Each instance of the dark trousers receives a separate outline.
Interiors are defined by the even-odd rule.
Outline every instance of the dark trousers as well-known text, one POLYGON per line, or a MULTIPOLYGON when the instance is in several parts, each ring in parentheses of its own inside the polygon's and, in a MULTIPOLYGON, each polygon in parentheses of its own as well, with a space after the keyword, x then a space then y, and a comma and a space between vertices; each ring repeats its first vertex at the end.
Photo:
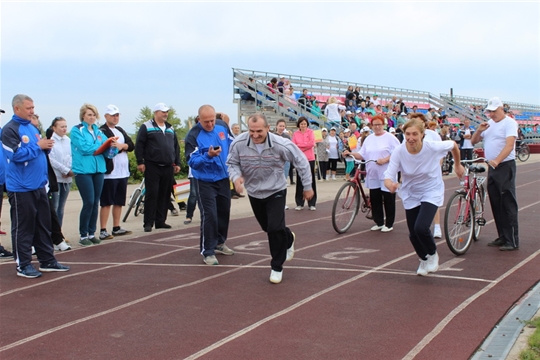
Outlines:
POLYGON ((197 189, 196 182, 194 178, 190 178, 190 192, 188 198, 186 213, 186 219, 192 219, 193 217, 194 211, 196 207, 197 199, 197 189))
POLYGON ((215 255, 215 248, 219 245, 224 244, 227 239, 230 215, 230 207, 231 203, 229 179, 227 178, 214 182, 207 182, 200 180, 195 181, 197 188, 199 210, 201 219, 200 244, 200 251, 203 256, 208 256, 215 255))
POLYGON ((379 226, 385 225, 389 228, 393 227, 393 225, 395 218, 395 211, 396 213, 395 205, 396 195, 389 192, 384 191, 379 188, 377 189, 370 189, 370 199, 372 210, 373 219, 375 223, 379 226))
POLYGON ((249 196, 250 203, 255 216, 263 231, 267 233, 272 260, 271 265, 272 270, 281 272, 286 258, 287 249, 291 247, 293 240, 292 233, 285 223, 285 208, 287 190, 285 189, 274 194, 264 199, 260 199, 249 196))
POLYGON ((409 238, 417 254, 422 260, 426 260, 426 255, 433 255, 436 251, 436 245, 430 228, 434 217, 438 208, 436 205, 426 202, 422 202, 421 205, 409 210, 406 210, 406 218, 409 231, 409 238))
MULTIPOLYGON (((296 186, 295 201, 297 206, 304 206, 303 192, 304 190, 301 178, 297 172, 296 186)), ((314 170, 315 166, 315 160, 309 161, 310 165, 311 172, 312 188, 314 192, 314 196, 308 202, 308 206, 315 206, 317 198, 316 186, 316 182, 314 170)))
POLYGON ((319 170, 317 174, 317 178, 320 179, 322 179, 321 178, 326 180, 326 174, 328 167, 329 162, 327 161, 319 161, 319 170))
POLYGON ((56 261, 53 253, 53 246, 50 234, 51 222, 51 216, 47 194, 44 188, 26 192, 8 192, 8 196, 11 207, 10 212, 12 225, 11 226, 12 245, 15 260, 18 268, 22 268, 31 263, 32 255, 32 251, 31 247, 34 245, 37 257, 40 263, 45 264, 53 263, 56 261))
POLYGON ((98 213, 99 215, 99 203, 103 186, 104 178, 104 173, 96 173, 94 174, 77 174, 75 178, 83 204, 79 218, 79 231, 81 237, 93 236, 96 232, 98 213))
POLYGON ((49 203, 51 219, 51 238, 54 245, 58 245, 64 241, 64 238, 59 220, 56 212, 54 209, 54 202, 52 197, 52 193, 48 195, 49 203))
POLYGON ((518 207, 515 187, 516 165, 514 160, 510 160, 499 164, 496 169, 489 168, 487 188, 494 220, 499 237, 504 237, 507 243, 515 247, 519 247, 518 220, 518 207))
POLYGON ((460 149, 460 154, 461 160, 472 160, 473 154, 473 149, 471 148, 469 149, 460 149))
POLYGON ((168 211, 168 205, 170 202, 171 193, 174 170, 172 166, 161 166, 148 162, 145 165, 145 183, 146 187, 144 217, 144 227, 151 227, 155 224, 160 226, 166 222, 168 211))

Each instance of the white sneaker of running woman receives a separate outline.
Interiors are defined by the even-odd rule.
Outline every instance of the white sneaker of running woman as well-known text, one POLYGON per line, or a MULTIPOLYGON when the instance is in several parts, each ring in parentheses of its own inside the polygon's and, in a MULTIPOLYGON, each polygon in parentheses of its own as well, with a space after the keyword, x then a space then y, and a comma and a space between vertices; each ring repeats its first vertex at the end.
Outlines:
POLYGON ((281 282, 282 281, 282 277, 283 271, 279 272, 277 271, 271 270, 270 278, 270 282, 277 284, 281 282))
POLYGON ((427 260, 424 260, 420 259, 420 263, 418 268, 417 271, 417 275, 422 276, 427 276, 428 274, 428 272, 426 268, 427 264, 427 260))
POLYGON ((290 232, 292 233, 293 240, 291 245, 292 246, 288 248, 286 254, 286 261, 289 261, 293 259, 294 257, 295 250, 294 247, 295 238, 295 234, 294 232, 290 232))
POLYGON ((426 256, 427 258, 426 270, 431 273, 435 272, 438 270, 439 266, 439 257, 436 251, 435 254, 426 256))
POLYGON ((440 227, 435 227, 434 230, 433 237, 436 238, 440 238, 438 239, 442 238, 442 234, 441 229, 440 227))
POLYGON ((64 241, 63 240, 60 244, 56 245, 54 245, 54 250, 57 251, 64 251, 71 250, 71 247, 64 241))

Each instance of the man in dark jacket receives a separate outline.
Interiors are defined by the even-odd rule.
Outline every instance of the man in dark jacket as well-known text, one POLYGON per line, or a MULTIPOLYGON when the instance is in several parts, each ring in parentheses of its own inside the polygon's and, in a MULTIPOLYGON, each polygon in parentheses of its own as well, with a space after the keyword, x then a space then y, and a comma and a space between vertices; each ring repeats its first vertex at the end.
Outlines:
POLYGON ((115 144, 116 149, 112 149, 116 154, 112 159, 107 156, 105 158, 107 170, 104 179, 103 187, 100 199, 100 240, 112 239, 114 236, 129 235, 131 232, 120 227, 120 221, 122 208, 125 204, 128 180, 130 175, 129 166, 129 161, 127 153, 134 150, 134 145, 131 139, 121 127, 117 126, 119 122, 120 116, 119 109, 114 105, 108 105, 105 111, 105 117, 106 123, 99 127, 108 138, 117 137, 115 144), (112 235, 108 233, 106 228, 111 207, 112 205, 113 224, 112 235))
POLYGON ((135 153, 139 171, 144 173, 146 186, 145 207, 143 225, 145 232, 151 232, 153 225, 157 229, 161 228, 170 229, 172 225, 166 224, 168 202, 170 198, 173 174, 180 172, 180 157, 178 140, 171 124, 167 122, 169 109, 164 103, 159 103, 154 106, 154 118, 142 124, 138 132, 135 147, 135 153))

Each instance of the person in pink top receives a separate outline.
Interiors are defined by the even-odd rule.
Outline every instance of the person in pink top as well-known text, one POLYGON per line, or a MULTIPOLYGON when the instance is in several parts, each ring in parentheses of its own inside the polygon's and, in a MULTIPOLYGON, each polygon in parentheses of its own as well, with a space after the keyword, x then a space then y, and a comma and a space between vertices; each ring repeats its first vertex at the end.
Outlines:
MULTIPOLYGON (((314 132, 308 127, 309 123, 306 117, 300 116, 297 122, 297 127, 300 129, 294 133, 292 138, 292 142, 297 145, 299 149, 303 152, 310 164, 312 183, 312 187, 314 194, 312 198, 308 202, 309 210, 316 211, 316 202, 317 196, 315 174, 314 170, 315 168, 315 155, 314 151, 315 143, 314 132)), ((304 205, 303 186, 300 177, 297 177, 295 198, 296 206, 295 210, 299 211, 303 209, 304 205)))

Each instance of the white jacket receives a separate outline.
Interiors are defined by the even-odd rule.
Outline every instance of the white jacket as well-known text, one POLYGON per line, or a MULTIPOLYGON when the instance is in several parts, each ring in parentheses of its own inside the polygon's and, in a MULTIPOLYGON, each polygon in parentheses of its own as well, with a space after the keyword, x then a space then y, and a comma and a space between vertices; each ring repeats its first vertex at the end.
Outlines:
POLYGON ((53 133, 52 138, 55 142, 53 147, 49 154, 49 158, 53 169, 56 175, 58 183, 72 183, 72 177, 62 177, 66 174, 72 169, 72 163, 71 142, 69 137, 65 136, 61 137, 55 133, 53 133))

